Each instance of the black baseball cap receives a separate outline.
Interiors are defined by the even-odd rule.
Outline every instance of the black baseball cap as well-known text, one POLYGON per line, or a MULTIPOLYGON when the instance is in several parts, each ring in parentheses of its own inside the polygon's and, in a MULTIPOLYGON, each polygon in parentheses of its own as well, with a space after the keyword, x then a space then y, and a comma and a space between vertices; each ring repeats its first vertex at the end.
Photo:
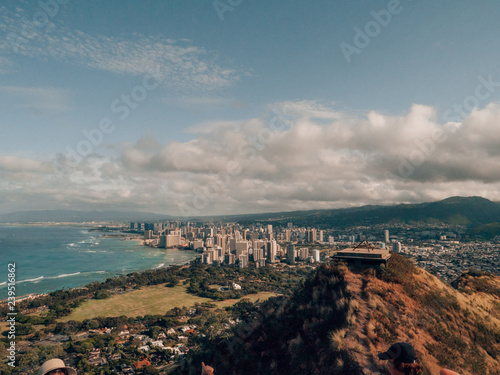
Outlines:
POLYGON ((414 363, 416 359, 416 354, 414 349, 411 344, 405 343, 395 343, 385 352, 378 354, 379 359, 383 360, 387 360, 391 359, 399 362, 406 363, 414 363))

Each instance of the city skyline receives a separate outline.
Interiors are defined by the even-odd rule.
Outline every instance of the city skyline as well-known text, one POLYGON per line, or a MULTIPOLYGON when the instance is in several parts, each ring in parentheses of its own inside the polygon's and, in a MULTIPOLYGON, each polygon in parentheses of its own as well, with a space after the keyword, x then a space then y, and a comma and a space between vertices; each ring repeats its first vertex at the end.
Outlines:
POLYGON ((322 2, 314 5, 280 1, 271 3, 239 1, 173 1, 168 3, 112 1, 97 5, 87 2, 45 0, 34 3, 23 1, 0 5, 0 105, 3 116, 0 120, 0 213, 41 209, 124 209, 185 216, 270 212, 432 201, 454 196, 480 196, 500 202, 500 175, 498 171, 500 136, 495 126, 500 116, 500 52, 493 47, 500 31, 496 25, 500 10, 492 0, 476 5, 463 1, 430 1, 322 2))

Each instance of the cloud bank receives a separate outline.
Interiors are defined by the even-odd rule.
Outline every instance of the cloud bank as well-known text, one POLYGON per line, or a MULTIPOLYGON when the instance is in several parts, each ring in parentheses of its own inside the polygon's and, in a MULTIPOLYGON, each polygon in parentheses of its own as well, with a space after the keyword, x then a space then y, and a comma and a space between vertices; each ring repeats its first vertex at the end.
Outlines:
POLYGON ((343 207, 370 204, 388 204, 436 200, 455 195, 478 195, 500 201, 500 133, 497 128, 500 121, 500 105, 492 103, 480 110, 474 110, 460 123, 439 123, 433 107, 415 105, 405 114, 397 116, 374 112, 359 116, 337 111, 334 105, 327 106, 312 102, 290 102, 274 104, 267 114, 245 121, 212 123, 193 127, 196 131, 193 139, 186 142, 156 143, 153 134, 147 133, 135 143, 108 146, 106 155, 100 148, 76 165, 63 152, 42 162, 8 154, 0 157, 1 212, 21 209, 73 207, 80 208, 138 209, 171 214, 200 215, 343 207))

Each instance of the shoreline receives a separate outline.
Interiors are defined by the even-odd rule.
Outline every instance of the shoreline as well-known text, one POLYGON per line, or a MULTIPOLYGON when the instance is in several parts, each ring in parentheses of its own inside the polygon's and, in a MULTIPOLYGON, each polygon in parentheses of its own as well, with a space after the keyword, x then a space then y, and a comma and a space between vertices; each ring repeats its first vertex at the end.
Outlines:
MULTIPOLYGON (((15 297, 17 302, 30 298, 36 298, 43 295, 60 290, 71 290, 81 288, 93 282, 103 282, 107 279, 122 276, 136 272, 141 273, 154 270, 187 264, 198 257, 195 252, 181 247, 177 248, 163 249, 148 246, 140 234, 121 232, 121 227, 114 231, 99 231, 99 225, 93 224, 72 223, 71 227, 76 229, 80 228, 89 234, 104 240, 115 240, 114 245, 110 245, 117 257, 124 263, 123 268, 117 266, 112 269, 95 271, 82 271, 80 266, 71 274, 78 278, 69 278, 66 283, 56 284, 53 279, 70 272, 60 271, 61 275, 48 277, 37 275, 32 277, 33 280, 44 279, 38 287, 34 285, 40 282, 25 284, 26 281, 31 281, 28 275, 16 281, 16 290, 20 295, 15 297), (170 253, 169 257, 164 250, 173 250, 186 252, 186 256, 170 253), (149 250, 158 250, 153 257, 149 250), (127 250, 134 252, 128 256, 127 250), (88 272, 95 274, 90 276, 85 274, 88 272), (135 258, 145 260, 136 262, 135 258), (117 241, 128 241, 121 244, 117 241)), ((6 228, 11 227, 12 229, 25 227, 50 228, 64 227, 68 224, 40 223, 20 224, 0 223, 0 227, 6 228)), ((0 285, 1 298, 0 303, 5 303, 8 299, 6 285, 0 285)), ((81 263, 81 265, 86 265, 97 260, 93 257, 81 263)), ((106 252, 108 249, 104 242, 101 248, 95 250, 106 252)), ((95 252, 92 247, 84 252, 95 252)), ((101 258, 97 258, 98 263, 101 258)))
POLYGON ((52 226, 69 226, 92 227, 109 224, 116 225, 115 223, 97 222, 84 222, 80 223, 74 222, 30 222, 26 223, 14 222, 0 222, 0 226, 52 226))
MULTIPOLYGON (((49 295, 50 293, 59 291, 66 290, 70 291, 78 289, 87 289, 86 285, 90 284, 96 281, 96 280, 88 283, 84 285, 71 288, 60 288, 42 293, 28 293, 21 296, 16 296, 15 299, 16 303, 22 302, 27 299, 34 299, 45 296, 49 295)), ((134 271, 130 273, 138 273, 140 274, 152 271, 155 271, 164 268, 168 268, 174 266, 184 266, 182 267, 190 266, 190 263, 195 259, 192 259, 187 261, 165 265, 164 264, 159 267, 155 267, 139 271, 134 271)), ((0 304, 8 303, 8 298, 0 300, 0 304)), ((116 278, 124 275, 116 275, 109 278, 111 279, 116 278)), ((101 283, 106 280, 97 282, 101 283)))

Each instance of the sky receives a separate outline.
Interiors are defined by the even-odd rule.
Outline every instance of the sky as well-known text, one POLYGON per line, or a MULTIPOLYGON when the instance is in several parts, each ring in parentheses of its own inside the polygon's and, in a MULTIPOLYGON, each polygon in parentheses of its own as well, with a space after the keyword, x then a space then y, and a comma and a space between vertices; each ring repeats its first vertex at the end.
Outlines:
POLYGON ((91 1, 61 0, 19 1, 7 0, 0 3, 0 213, 42 209, 131 210, 183 216, 253 213, 434 201, 452 196, 480 196, 500 202, 500 26, 500 5, 497 1, 431 0, 350 1, 242 0, 91 1))

